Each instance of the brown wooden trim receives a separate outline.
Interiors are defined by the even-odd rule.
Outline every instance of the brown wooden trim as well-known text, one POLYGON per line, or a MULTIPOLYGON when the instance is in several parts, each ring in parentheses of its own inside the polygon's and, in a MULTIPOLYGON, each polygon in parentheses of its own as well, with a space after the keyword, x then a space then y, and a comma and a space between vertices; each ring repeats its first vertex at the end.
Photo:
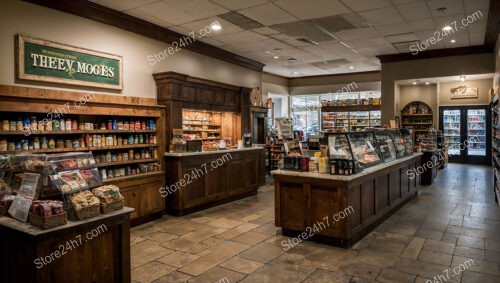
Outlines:
MULTIPOLYGON (((208 86, 218 87, 230 90, 239 91, 244 87, 228 84, 211 80, 195 77, 175 72, 163 72, 159 73, 152 74, 157 84, 161 82, 161 83, 170 82, 176 82, 180 83, 189 82, 196 84, 202 84, 208 86)), ((252 90, 249 87, 248 89, 252 90)))
POLYGON ((262 74, 265 75, 273 76, 283 79, 287 79, 287 80, 291 79, 291 77, 287 77, 282 75, 272 73, 264 71, 262 71, 262 74))
POLYGON ((485 37, 484 44, 491 47, 495 47, 497 39, 500 33, 500 1, 496 0, 491 0, 490 2, 488 18, 487 27, 485 37))
POLYGON ((375 74, 379 74, 382 72, 378 70, 379 71, 367 71, 361 72, 343 73, 335 74, 315 75, 311 76, 291 77, 287 78, 290 79, 290 82, 294 80, 295 79, 308 79, 317 78, 332 77, 351 76, 356 75, 375 74))
POLYGON ((411 52, 398 54, 380 55, 376 56, 380 61, 382 63, 386 63, 402 61, 414 60, 436 58, 442 57, 457 56, 469 55, 476 54, 489 53, 493 52, 493 47, 484 45, 477 45, 475 46, 460 47, 454 48, 442 49, 428 50, 418 53, 414 55, 411 52))
MULTIPOLYGON (((169 44, 173 42, 177 42, 185 36, 178 33, 157 25, 109 8, 86 0, 23 0, 25 1, 86 18, 92 20, 109 25, 169 44)), ((185 47, 186 49, 253 70, 262 71, 264 64, 244 57, 199 41, 195 41, 185 47)))
POLYGON ((163 106, 158 106, 155 98, 127 97, 119 95, 95 94, 91 91, 87 92, 79 92, 60 90, 49 89, 7 85, 0 85, 0 97, 23 98, 28 98, 44 100, 65 101, 77 101, 81 98, 91 94, 93 98, 88 102, 94 104, 113 104, 130 106, 131 105, 142 107, 143 106, 163 108, 163 106))

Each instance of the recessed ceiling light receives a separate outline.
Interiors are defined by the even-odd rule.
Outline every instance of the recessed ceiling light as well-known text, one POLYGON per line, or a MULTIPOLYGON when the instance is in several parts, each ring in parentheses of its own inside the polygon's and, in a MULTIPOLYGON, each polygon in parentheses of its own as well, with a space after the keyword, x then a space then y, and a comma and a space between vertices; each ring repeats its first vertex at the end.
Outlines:
POLYGON ((413 82, 413 85, 416 85, 417 83, 418 82, 413 82))
POLYGON ((297 72, 292 72, 291 74, 295 75, 299 73, 297 72))
POLYGON ((212 23, 211 22, 210 26, 212 29, 213 30, 217 31, 221 30, 221 26, 218 21, 216 21, 212 23))
POLYGON ((451 31, 453 28, 451 26, 447 25, 448 26, 445 26, 441 29, 444 31, 451 31))
POLYGON ((274 55, 273 58, 275 59, 279 59, 279 56, 278 55, 274 55))
POLYGON ((427 82, 424 84, 428 85, 431 83, 427 82))
POLYGON ((354 69, 354 66, 350 66, 349 69, 352 69, 350 70, 354 69))
POLYGON ((452 43, 455 43, 456 41, 457 40, 453 39, 449 41, 452 43))

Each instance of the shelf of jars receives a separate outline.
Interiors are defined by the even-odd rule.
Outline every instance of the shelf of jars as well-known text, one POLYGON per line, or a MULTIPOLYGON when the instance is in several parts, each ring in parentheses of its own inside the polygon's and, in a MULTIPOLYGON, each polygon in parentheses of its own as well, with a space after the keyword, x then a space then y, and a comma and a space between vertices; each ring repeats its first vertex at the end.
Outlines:
POLYGON ((431 107, 424 103, 419 101, 415 101, 409 103, 405 106, 401 112, 401 126, 404 128, 411 128, 413 132, 413 143, 415 146, 429 138, 428 134, 429 130, 433 125, 433 113, 431 107))

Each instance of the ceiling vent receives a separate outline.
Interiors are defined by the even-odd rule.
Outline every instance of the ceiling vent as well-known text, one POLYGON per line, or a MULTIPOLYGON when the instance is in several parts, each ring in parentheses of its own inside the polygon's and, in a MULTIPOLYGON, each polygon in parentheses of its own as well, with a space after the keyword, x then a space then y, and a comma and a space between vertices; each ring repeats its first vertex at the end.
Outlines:
POLYGON ((228 13, 217 16, 229 22, 242 28, 243 29, 247 30, 264 27, 263 25, 243 15, 233 11, 228 13))
POLYGON ((328 60, 316 62, 311 63, 311 65, 321 69, 329 69, 337 67, 351 63, 351 62, 345 59, 335 59, 333 60, 328 60))
POLYGON ((318 45, 318 42, 316 42, 306 37, 299 37, 301 38, 296 38, 296 40, 306 43, 313 45, 318 45))
POLYGON ((396 42, 391 44, 397 49, 397 50, 406 53, 411 52, 410 47, 413 46, 418 46, 416 45, 421 43, 420 42, 419 40, 414 40, 414 41, 396 42))

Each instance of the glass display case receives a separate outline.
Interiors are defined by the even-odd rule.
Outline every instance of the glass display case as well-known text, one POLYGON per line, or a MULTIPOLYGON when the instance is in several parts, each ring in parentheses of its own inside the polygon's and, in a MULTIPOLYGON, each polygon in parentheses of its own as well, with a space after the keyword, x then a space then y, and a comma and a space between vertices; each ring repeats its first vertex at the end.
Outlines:
POLYGON ((405 142, 405 146, 406 156, 409 156, 413 154, 413 146, 412 129, 408 129, 402 128, 403 129, 398 129, 398 130, 401 134, 405 142))
POLYGON ((363 131, 359 132, 335 133, 328 134, 328 146, 330 153, 330 159, 344 159, 353 161, 355 171, 357 171, 383 162, 376 140, 375 135, 373 131, 363 131))
POLYGON ((375 133, 375 137, 376 137, 380 152, 382 157, 385 162, 394 160, 397 158, 396 153, 395 147, 393 139, 389 133, 388 130, 376 130, 375 133))
POLYGON ((406 148, 406 143, 402 133, 399 129, 395 129, 397 130, 388 130, 389 135, 390 135, 394 142, 397 158, 401 158, 406 156, 407 155, 406 148))

